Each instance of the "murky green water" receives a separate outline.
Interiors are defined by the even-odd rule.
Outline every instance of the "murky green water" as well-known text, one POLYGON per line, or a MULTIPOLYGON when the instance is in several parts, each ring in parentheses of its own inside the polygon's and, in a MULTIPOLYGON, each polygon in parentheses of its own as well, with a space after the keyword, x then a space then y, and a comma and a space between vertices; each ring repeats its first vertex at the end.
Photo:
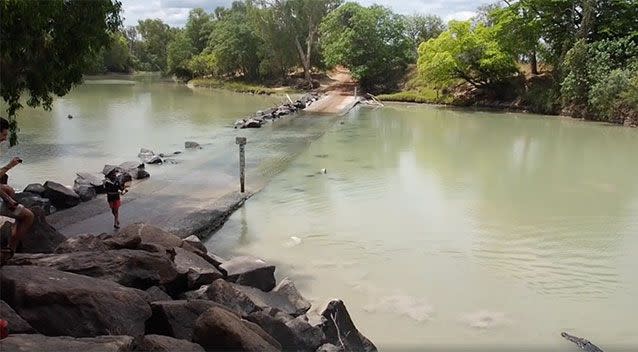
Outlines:
POLYGON ((377 110, 363 109, 351 113, 305 151, 262 192, 250 200, 207 244, 218 253, 227 255, 243 253, 259 256, 277 264, 279 277, 291 276, 305 295, 318 305, 333 297, 343 298, 360 330, 385 350, 439 346, 483 347, 510 346, 516 350, 529 346, 568 351, 577 348, 559 336, 563 330, 589 339, 607 351, 638 347, 638 274, 638 162, 638 130, 549 117, 481 112, 460 112, 430 107, 395 106, 377 110))
MULTIPOLYGON (((209 151, 227 150, 228 140, 233 144, 235 131, 231 128, 234 121, 238 118, 277 103, 283 98, 254 96, 215 90, 192 90, 184 86, 170 83, 159 83, 112 80, 91 81, 75 89, 65 97, 55 99, 51 110, 25 108, 18 115, 20 145, 10 149, 3 145, 3 160, 18 154, 25 162, 10 172, 12 186, 20 188, 32 182, 43 182, 50 179, 72 184, 77 171, 101 171, 104 164, 136 160, 141 147, 149 148, 158 153, 168 153, 184 149, 185 140, 193 140, 205 145, 209 151), (74 118, 68 119, 70 113, 74 118)), ((156 176, 169 168, 153 168, 152 174, 156 176)), ((180 159, 187 159, 192 155, 181 155, 180 159)))

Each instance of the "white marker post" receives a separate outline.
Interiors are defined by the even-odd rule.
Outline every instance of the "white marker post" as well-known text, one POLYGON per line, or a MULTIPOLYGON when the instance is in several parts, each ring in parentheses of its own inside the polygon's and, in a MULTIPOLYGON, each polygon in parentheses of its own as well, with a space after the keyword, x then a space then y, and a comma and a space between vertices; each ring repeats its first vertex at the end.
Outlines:
POLYGON ((239 145, 239 156, 240 178, 240 187, 241 193, 245 193, 245 146, 247 142, 246 137, 236 137, 236 144, 239 145))

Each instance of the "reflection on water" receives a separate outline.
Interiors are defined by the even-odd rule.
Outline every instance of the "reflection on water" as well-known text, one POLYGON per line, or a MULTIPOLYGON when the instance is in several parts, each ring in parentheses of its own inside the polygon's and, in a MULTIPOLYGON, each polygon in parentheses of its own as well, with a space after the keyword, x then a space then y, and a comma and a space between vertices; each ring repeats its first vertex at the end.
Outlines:
POLYGON ((638 148, 638 130, 539 116, 456 111, 429 107, 392 106, 383 109, 355 111, 305 151, 261 193, 252 198, 207 245, 222 255, 245 253, 260 256, 278 264, 278 275, 293 277, 301 290, 318 305, 333 297, 343 297, 360 329, 384 348, 431 345, 497 345, 566 347, 559 333, 566 330, 587 337, 601 346, 638 346, 638 335, 634 329, 637 312, 638 279, 633 270, 638 264, 638 189, 635 153, 638 148))

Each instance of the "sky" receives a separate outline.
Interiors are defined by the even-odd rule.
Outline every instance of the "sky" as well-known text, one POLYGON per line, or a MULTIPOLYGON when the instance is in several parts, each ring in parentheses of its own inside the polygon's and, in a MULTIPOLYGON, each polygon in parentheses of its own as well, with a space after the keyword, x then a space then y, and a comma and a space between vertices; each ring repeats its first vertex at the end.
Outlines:
MULTIPOLYGON (((229 7, 233 0, 121 0, 123 8, 124 25, 136 25, 138 20, 149 18, 159 18, 171 26, 184 27, 189 12, 192 8, 201 7, 210 12, 220 6, 229 7)), ((492 3, 497 0, 478 0, 474 1, 468 0, 354 0, 366 6, 376 3, 390 8, 396 12, 403 14, 435 14, 447 21, 454 19, 466 20, 472 17, 477 7, 483 4, 492 3)))

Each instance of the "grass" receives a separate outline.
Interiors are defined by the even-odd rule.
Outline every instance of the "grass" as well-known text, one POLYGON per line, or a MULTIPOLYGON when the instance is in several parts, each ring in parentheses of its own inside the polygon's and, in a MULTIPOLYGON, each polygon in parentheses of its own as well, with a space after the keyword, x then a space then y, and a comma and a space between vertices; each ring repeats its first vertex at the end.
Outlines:
POLYGON ((451 104, 453 102, 453 98, 448 95, 437 94, 435 89, 428 87, 420 87, 417 89, 403 91, 395 93, 383 94, 376 97, 382 101, 408 102, 415 103, 451 104))
POLYGON ((249 93, 263 95, 295 93, 300 93, 300 91, 290 87, 271 87, 238 81, 228 81, 211 78, 197 78, 189 81, 189 84, 195 87, 223 89, 241 93, 249 93))

